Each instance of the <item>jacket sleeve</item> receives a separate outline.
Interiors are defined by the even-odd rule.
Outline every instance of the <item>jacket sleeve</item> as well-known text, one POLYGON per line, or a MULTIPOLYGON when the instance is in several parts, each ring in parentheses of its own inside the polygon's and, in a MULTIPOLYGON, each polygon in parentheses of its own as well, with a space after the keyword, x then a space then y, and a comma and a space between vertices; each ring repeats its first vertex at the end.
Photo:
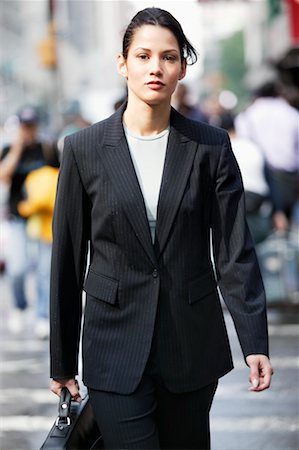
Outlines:
POLYGON ((214 261, 219 288, 224 300, 233 319, 244 357, 250 354, 268 354, 268 339, 265 292, 257 258, 252 239, 246 222, 244 192, 240 171, 232 151, 229 139, 226 134, 221 150, 217 166, 213 197, 212 220, 211 226, 212 230, 214 261))
POLYGON ((50 293, 50 337, 51 377, 55 378, 74 377, 78 370, 78 351, 80 338, 82 307, 82 288, 85 271, 90 225, 90 213, 89 200, 82 184, 80 176, 70 141, 67 136, 65 142, 58 183, 53 221, 53 240, 50 293))

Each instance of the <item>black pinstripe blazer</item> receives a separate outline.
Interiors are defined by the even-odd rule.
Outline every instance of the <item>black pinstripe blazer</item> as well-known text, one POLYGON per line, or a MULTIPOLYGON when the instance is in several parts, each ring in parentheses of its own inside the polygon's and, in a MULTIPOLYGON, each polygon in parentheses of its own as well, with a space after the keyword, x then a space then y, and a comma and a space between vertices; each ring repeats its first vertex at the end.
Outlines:
POLYGON ((264 289, 252 241, 245 221, 243 187, 239 171, 231 150, 227 133, 223 130, 188 120, 172 109, 169 138, 158 205, 156 236, 154 246, 152 242, 144 202, 130 155, 122 125, 123 105, 115 114, 105 120, 66 138, 59 180, 53 224, 53 246, 51 280, 51 376, 55 378, 73 376, 77 373, 77 365, 82 306, 82 289, 87 292, 85 308, 83 334, 83 379, 87 387, 130 394, 140 381, 153 344, 158 369, 168 389, 175 392, 191 391, 212 382, 232 369, 232 360, 217 288, 218 284, 234 321, 244 355, 255 353, 268 354, 268 344, 264 289), (85 278, 87 247, 90 240, 90 264, 85 278), (210 228, 212 231, 215 273, 211 261, 210 228))

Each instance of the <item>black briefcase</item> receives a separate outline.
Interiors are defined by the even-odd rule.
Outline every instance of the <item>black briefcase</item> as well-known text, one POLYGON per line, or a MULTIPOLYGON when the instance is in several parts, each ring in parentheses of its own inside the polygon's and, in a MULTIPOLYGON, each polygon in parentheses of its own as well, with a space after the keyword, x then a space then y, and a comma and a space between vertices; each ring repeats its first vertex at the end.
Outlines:
POLYGON ((42 445, 40 450, 64 450, 62 449, 77 450, 102 449, 104 448, 101 434, 95 420, 88 396, 87 394, 80 404, 78 402, 72 401, 71 395, 67 388, 63 388, 59 402, 58 410, 59 414, 48 435, 42 445))

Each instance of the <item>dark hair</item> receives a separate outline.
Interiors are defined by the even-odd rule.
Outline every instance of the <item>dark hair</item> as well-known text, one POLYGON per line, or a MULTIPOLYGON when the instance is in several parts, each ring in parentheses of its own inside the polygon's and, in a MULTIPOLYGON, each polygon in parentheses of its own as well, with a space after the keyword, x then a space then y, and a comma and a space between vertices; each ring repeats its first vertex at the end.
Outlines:
POLYGON ((277 82, 273 81, 268 81, 270 82, 267 82, 257 88, 254 93, 257 98, 264 97, 278 97, 279 95, 279 86, 277 82))
POLYGON ((180 50, 181 59, 186 61, 187 64, 192 65, 197 61, 197 52, 186 37, 179 22, 167 11, 159 8, 151 7, 140 11, 133 17, 125 32, 123 39, 123 49, 122 53, 125 59, 127 58, 130 45, 133 39, 136 28, 137 29, 144 25, 156 25, 167 28, 173 33, 177 40, 180 50))
POLYGON ((228 131, 235 130, 235 120, 234 115, 230 112, 223 112, 219 118, 219 122, 215 125, 217 126, 224 129, 228 131))
POLYGON ((17 115, 20 122, 21 123, 27 125, 33 125, 38 124, 40 118, 39 115, 37 108, 33 106, 29 105, 25 105, 18 111, 17 115))

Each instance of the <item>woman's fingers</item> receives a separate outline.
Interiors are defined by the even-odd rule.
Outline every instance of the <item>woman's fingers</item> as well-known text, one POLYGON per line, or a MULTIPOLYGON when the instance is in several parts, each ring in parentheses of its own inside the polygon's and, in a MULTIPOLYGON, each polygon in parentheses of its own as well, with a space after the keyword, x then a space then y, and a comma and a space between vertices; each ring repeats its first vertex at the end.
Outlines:
POLYGON ((73 378, 69 379, 53 379, 51 383, 51 388, 52 392, 59 396, 61 395, 61 391, 63 387, 66 387, 69 391, 71 395, 74 400, 80 403, 82 400, 79 390, 79 385, 77 380, 73 378))
POLYGON ((250 373, 249 380, 252 385, 249 390, 259 392, 269 388, 271 382, 271 378, 273 374, 273 370, 270 362, 268 358, 264 355, 250 355, 245 359, 250 368, 250 373))

